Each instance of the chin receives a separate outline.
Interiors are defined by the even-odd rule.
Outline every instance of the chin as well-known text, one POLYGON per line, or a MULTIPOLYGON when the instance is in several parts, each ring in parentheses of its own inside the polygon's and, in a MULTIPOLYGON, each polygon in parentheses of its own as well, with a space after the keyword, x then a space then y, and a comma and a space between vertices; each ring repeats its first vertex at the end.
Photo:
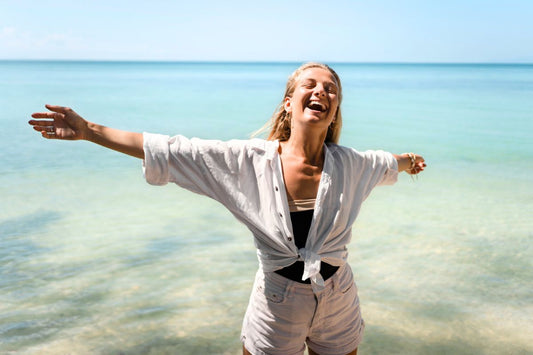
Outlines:
POLYGON ((328 117, 322 114, 307 114, 309 115, 304 115, 304 119, 306 122, 310 122, 326 124, 329 125, 331 121, 328 117))

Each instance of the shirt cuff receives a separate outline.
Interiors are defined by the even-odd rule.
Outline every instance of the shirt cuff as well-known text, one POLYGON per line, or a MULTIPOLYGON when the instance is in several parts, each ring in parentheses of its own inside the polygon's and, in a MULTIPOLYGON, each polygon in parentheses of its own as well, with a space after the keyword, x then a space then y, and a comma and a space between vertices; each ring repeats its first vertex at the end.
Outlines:
POLYGON ((169 179, 169 171, 168 167, 169 155, 169 136, 168 136, 143 132, 143 148, 145 157, 143 161, 143 175, 148 183, 154 185, 164 185, 168 183, 169 179))
POLYGON ((398 179, 398 163, 396 159, 392 153, 386 153, 387 169, 380 183, 380 185, 392 185, 396 183, 398 179))

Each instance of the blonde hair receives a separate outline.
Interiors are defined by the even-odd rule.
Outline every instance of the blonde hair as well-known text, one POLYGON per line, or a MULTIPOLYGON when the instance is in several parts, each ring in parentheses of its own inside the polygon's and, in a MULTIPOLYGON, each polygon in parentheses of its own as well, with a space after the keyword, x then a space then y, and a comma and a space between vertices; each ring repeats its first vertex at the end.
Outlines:
POLYGON ((313 62, 309 62, 302 65, 291 74, 288 79, 284 96, 281 102, 272 116, 270 121, 260 131, 271 129, 267 139, 268 140, 277 140, 284 141, 288 140, 291 134, 291 117, 290 113, 287 113, 284 106, 285 98, 292 97, 298 78, 305 70, 313 68, 320 68, 329 71, 334 77, 337 83, 338 89, 338 94, 339 105, 334 120, 329 127, 325 140, 326 143, 338 143, 340 136, 342 125, 342 118, 340 106, 342 99, 342 89, 340 79, 337 73, 331 68, 325 64, 313 62))

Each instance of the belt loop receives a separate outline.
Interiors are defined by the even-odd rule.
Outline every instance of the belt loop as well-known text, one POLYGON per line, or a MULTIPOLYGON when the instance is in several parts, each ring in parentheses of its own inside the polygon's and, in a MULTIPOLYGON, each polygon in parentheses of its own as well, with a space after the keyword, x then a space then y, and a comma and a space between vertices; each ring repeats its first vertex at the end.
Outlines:
POLYGON ((285 289, 285 294, 284 296, 286 297, 292 293, 294 286, 296 282, 295 282, 291 280, 287 279, 287 283, 285 289))

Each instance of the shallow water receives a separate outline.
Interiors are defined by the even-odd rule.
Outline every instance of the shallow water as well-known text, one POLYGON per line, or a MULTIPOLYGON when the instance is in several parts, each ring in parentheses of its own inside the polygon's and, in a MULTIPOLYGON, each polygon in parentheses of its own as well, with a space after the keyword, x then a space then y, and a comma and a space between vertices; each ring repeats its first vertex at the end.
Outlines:
MULTIPOLYGON (((251 234, 215 202, 172 186, 154 187, 143 182, 140 161, 82 142, 44 141, 26 125, 30 112, 41 111, 45 102, 71 106, 88 119, 118 128, 219 139, 246 138, 266 121, 281 98, 286 78, 296 64, 28 62, 0 62, 0 97, 1 103, 0 158, 2 163, 0 217, 0 353, 44 354, 73 353, 134 354, 236 354, 240 353, 239 331, 257 264, 251 234)), ((529 335, 533 333, 532 231, 533 115, 533 65, 396 65, 334 64, 341 77, 344 89, 342 143, 360 149, 386 149, 394 152, 415 151, 424 154, 430 167, 416 182, 403 175, 395 186, 377 188, 365 204, 355 226, 349 261, 356 275, 366 328, 361 354, 490 354, 495 353, 524 354, 533 352, 529 335)))

